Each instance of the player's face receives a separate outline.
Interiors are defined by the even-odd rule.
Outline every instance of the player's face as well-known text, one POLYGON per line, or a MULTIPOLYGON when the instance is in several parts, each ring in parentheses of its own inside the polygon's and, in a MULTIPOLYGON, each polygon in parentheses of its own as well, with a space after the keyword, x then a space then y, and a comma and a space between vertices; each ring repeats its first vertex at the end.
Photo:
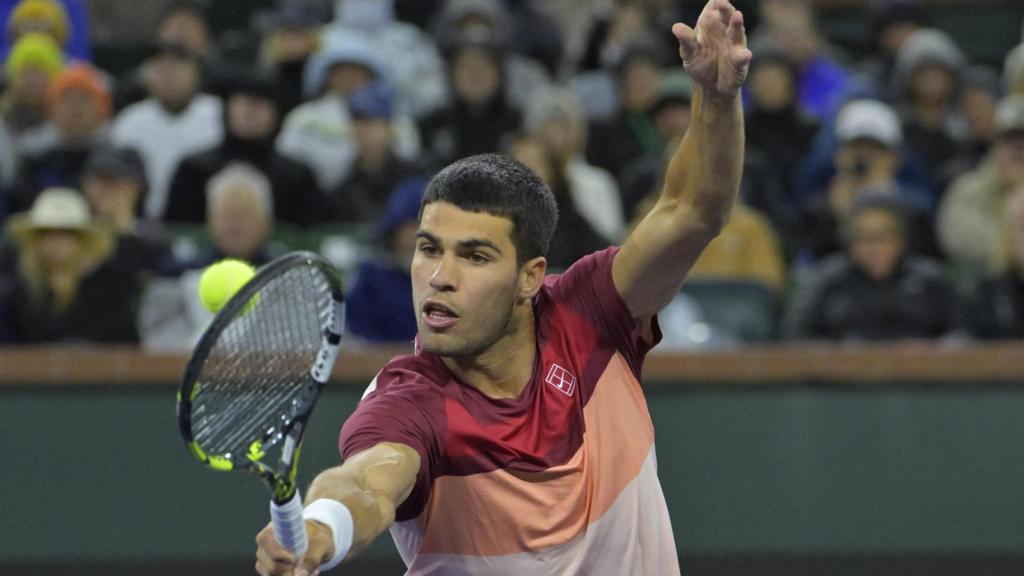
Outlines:
POLYGON ((520 297, 522 280, 511 238, 512 222, 508 219, 484 213, 468 212, 444 202, 433 202, 423 209, 411 271, 417 323, 423 349, 428 352, 448 357, 465 357, 480 354, 503 337, 515 331, 513 312, 520 297))

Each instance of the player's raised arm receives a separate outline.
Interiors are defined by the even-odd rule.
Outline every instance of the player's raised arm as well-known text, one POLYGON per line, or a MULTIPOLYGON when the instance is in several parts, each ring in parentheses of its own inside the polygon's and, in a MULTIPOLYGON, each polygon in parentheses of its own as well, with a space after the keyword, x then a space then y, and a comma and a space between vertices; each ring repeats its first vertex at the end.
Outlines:
POLYGON ((309 541, 308 552, 298 565, 291 554, 278 544, 269 525, 260 532, 256 540, 258 545, 256 569, 263 576, 312 574, 316 568, 329 563, 334 564, 352 556, 362 550, 393 523, 397 509, 413 490, 420 464, 419 454, 411 447, 395 443, 380 443, 349 458, 340 466, 323 471, 315 478, 307 492, 306 525, 309 541))
POLYGON ((739 187, 744 151, 743 119, 739 91, 747 75, 751 54, 747 47, 742 15, 726 0, 710 0, 705 6, 694 28, 678 23, 671 29, 679 41, 682 64, 695 81, 691 120, 687 133, 667 169, 664 188, 654 208, 627 239, 613 264, 613 282, 635 318, 642 318, 655 314, 673 298, 687 273, 704 248, 726 223, 739 187))

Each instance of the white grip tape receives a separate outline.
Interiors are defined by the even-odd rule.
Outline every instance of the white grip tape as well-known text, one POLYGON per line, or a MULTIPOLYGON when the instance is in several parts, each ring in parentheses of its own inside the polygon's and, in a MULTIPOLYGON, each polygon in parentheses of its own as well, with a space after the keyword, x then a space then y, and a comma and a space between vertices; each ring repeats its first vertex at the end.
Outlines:
POLYGON ((342 503, 332 499, 317 499, 306 507, 303 513, 304 518, 323 524, 331 530, 334 543, 334 553, 331 559, 319 567, 321 572, 335 567, 347 556, 352 545, 354 533, 354 526, 351 511, 342 503))
POLYGON ((270 510, 275 537, 280 544, 294 554, 297 560, 301 560, 308 548, 308 541, 304 522, 301 496, 297 488, 292 498, 281 506, 272 500, 270 510))

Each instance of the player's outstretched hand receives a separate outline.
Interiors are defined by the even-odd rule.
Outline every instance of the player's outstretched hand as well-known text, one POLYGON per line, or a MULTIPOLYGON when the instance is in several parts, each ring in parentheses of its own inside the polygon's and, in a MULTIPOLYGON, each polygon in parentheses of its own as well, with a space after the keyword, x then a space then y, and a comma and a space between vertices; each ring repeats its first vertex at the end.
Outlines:
POLYGON ((256 537, 258 548, 256 555, 256 571, 262 576, 313 576, 319 573, 317 568, 332 558, 334 553, 334 541, 330 529, 319 523, 307 521, 305 524, 309 543, 307 552, 299 563, 293 554, 279 544, 274 536, 272 524, 268 524, 256 537))
POLYGON ((742 13, 735 9, 728 0, 709 0, 705 6, 694 28, 681 23, 673 24, 672 31, 680 43, 680 54, 684 68, 703 89, 706 95, 722 99, 730 99, 736 96, 746 78, 752 55, 747 47, 742 13))

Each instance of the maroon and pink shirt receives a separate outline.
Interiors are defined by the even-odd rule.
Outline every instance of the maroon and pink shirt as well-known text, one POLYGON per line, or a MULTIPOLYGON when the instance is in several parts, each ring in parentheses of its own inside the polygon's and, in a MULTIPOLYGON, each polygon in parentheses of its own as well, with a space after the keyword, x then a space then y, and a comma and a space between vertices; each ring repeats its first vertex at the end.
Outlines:
POLYGON ((379 373, 355 411, 342 428, 339 441, 343 459, 384 441, 408 445, 419 453, 422 462, 414 490, 398 509, 391 533, 410 575, 649 575, 668 576, 679 574, 678 559, 665 499, 657 475, 653 428, 639 380, 643 358, 661 336, 655 320, 635 322, 613 284, 611 270, 617 247, 583 257, 563 274, 548 276, 534 301, 538 352, 530 382, 516 399, 492 399, 454 377, 438 357, 428 353, 396 357, 379 373))

